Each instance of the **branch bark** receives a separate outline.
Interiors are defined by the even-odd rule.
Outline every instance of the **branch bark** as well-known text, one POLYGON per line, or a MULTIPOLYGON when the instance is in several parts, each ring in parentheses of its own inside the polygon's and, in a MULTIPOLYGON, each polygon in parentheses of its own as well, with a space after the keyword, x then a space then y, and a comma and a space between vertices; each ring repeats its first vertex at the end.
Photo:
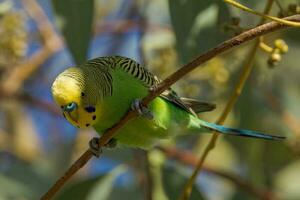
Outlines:
MULTIPOLYGON (((216 47, 204 53, 172 74, 163 81, 156 87, 151 90, 148 96, 142 99, 142 103, 146 105, 165 90, 169 88, 173 84, 185 75, 212 58, 234 47, 242 44, 255 38, 280 29, 287 28, 287 26, 276 22, 270 22, 244 32, 237 36, 222 43, 216 47)), ((83 153, 81 157, 76 161, 74 163, 61 178, 59 178, 55 184, 42 196, 41 200, 46 200, 51 199, 66 182, 68 180, 82 167, 92 158, 92 153, 89 148, 87 151, 83 153)), ((100 148, 104 146, 116 133, 119 129, 123 127, 126 123, 138 115, 134 112, 130 110, 120 119, 120 121, 105 132, 99 139, 99 144, 100 148)), ((295 15, 288 17, 284 19, 294 21, 300 22, 300 15, 295 15)))

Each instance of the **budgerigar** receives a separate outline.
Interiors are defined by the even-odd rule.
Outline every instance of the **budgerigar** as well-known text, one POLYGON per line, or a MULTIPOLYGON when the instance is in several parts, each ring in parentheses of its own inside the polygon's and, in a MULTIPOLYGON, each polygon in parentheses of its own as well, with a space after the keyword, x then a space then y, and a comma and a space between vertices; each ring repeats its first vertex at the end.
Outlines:
MULTIPOLYGON (((122 116, 130 109, 132 104, 137 99, 141 99, 147 95, 150 88, 161 81, 146 69, 132 59, 119 56, 110 56, 108 57, 101 57, 90 60, 79 66, 69 68, 62 72, 55 80, 52 86, 52 93, 55 101, 61 108, 64 116, 70 123, 79 128, 93 126, 100 135, 106 130, 119 121, 122 116)), ((215 107, 212 104, 202 103, 192 99, 184 98, 180 98, 173 90, 169 89, 155 99, 148 105, 148 109, 153 117, 151 119, 142 115, 130 121, 116 133, 114 138, 119 143, 134 147, 146 149, 154 145, 158 139, 169 138, 179 133, 199 133, 211 130, 226 134, 267 139, 281 139, 284 137, 270 135, 248 130, 229 128, 204 121, 198 118, 196 113, 211 110, 215 107)))

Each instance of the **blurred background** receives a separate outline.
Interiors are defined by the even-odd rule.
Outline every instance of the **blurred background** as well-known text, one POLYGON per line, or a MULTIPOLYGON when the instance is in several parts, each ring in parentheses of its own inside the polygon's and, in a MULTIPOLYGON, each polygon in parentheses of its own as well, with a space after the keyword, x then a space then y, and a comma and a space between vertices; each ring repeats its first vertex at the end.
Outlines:
MULTIPOLYGON (((64 119, 52 100, 50 89, 53 80, 62 70, 94 57, 110 55, 121 55, 135 59, 161 78, 165 77, 200 54, 221 42, 241 32, 257 25, 259 18, 234 8, 220 0, 202 1, 196 0, 45 0, 0 0, 0 196, 0 200, 27 200, 38 199, 88 147, 88 141, 97 134, 91 129, 79 130, 73 127, 64 119)), ((300 199, 300 139, 299 75, 300 35, 299 29, 293 28, 287 30, 275 32, 264 37, 263 48, 258 48, 254 62, 254 69, 236 105, 226 121, 225 125, 262 131, 288 137, 284 142, 275 142, 235 137, 220 137, 216 146, 205 163, 204 170, 197 179, 190 199, 224 200, 231 199, 283 199, 296 200, 300 199)), ((172 141, 163 141, 159 147, 147 152, 137 149, 125 148, 105 149, 100 159, 94 158, 71 179, 55 199, 60 200, 72 199, 97 200, 138 199, 170 200, 177 199, 198 158, 211 137, 209 134, 180 136, 172 141)), ((200 114, 201 118, 213 122, 219 117, 237 82, 242 68, 249 57, 249 51, 253 43, 247 43, 213 59, 181 80, 173 87, 180 95, 215 103, 217 107, 213 112, 200 114)), ((282 17, 300 12, 299 1, 293 0, 275 0, 270 14, 282 17)), ((262 11, 268 1, 253 0, 243 2, 255 10, 262 11)))

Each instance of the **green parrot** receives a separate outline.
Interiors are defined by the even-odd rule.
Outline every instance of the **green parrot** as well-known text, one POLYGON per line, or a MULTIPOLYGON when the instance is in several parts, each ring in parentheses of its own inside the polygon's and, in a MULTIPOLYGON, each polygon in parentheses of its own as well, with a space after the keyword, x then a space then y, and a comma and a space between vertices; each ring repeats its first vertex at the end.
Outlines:
POLYGON ((131 108, 136 110, 140 115, 118 130, 113 140, 128 146, 146 149, 150 148, 160 139, 164 139, 172 137, 181 133, 198 133, 210 131, 210 130, 225 134, 258 138, 274 140, 282 139, 285 137, 269 135, 253 131, 229 128, 201 120, 197 117, 197 113, 212 110, 216 107, 212 104, 200 102, 193 99, 181 98, 170 88, 157 97, 146 107, 142 106, 139 100, 146 96, 151 88, 158 84, 160 80, 137 62, 129 58, 118 56, 109 56, 96 58, 76 67, 72 67, 67 69, 57 76, 52 86, 52 92, 55 102, 60 106, 64 116, 70 123, 79 128, 88 127, 93 126, 98 133, 102 134, 113 125, 118 122, 123 115, 131 108))

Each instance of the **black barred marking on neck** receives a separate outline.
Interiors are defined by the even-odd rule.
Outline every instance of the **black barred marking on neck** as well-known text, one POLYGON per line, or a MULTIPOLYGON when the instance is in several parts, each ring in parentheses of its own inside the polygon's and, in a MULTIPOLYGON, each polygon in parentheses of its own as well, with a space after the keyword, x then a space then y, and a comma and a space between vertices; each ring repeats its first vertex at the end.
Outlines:
MULTIPOLYGON (((129 58, 124 57, 120 56, 110 56, 106 57, 102 57, 96 58, 87 62, 86 66, 90 66, 95 67, 99 69, 100 67, 102 73, 109 73, 110 70, 113 70, 118 68, 131 75, 141 81, 143 85, 149 88, 154 85, 158 84, 160 81, 158 78, 151 73, 145 68, 135 61, 129 58)), ((111 82, 110 78, 108 78, 109 83, 112 83, 111 82)), ((104 77, 110 77, 106 75, 107 76, 104 77)))

